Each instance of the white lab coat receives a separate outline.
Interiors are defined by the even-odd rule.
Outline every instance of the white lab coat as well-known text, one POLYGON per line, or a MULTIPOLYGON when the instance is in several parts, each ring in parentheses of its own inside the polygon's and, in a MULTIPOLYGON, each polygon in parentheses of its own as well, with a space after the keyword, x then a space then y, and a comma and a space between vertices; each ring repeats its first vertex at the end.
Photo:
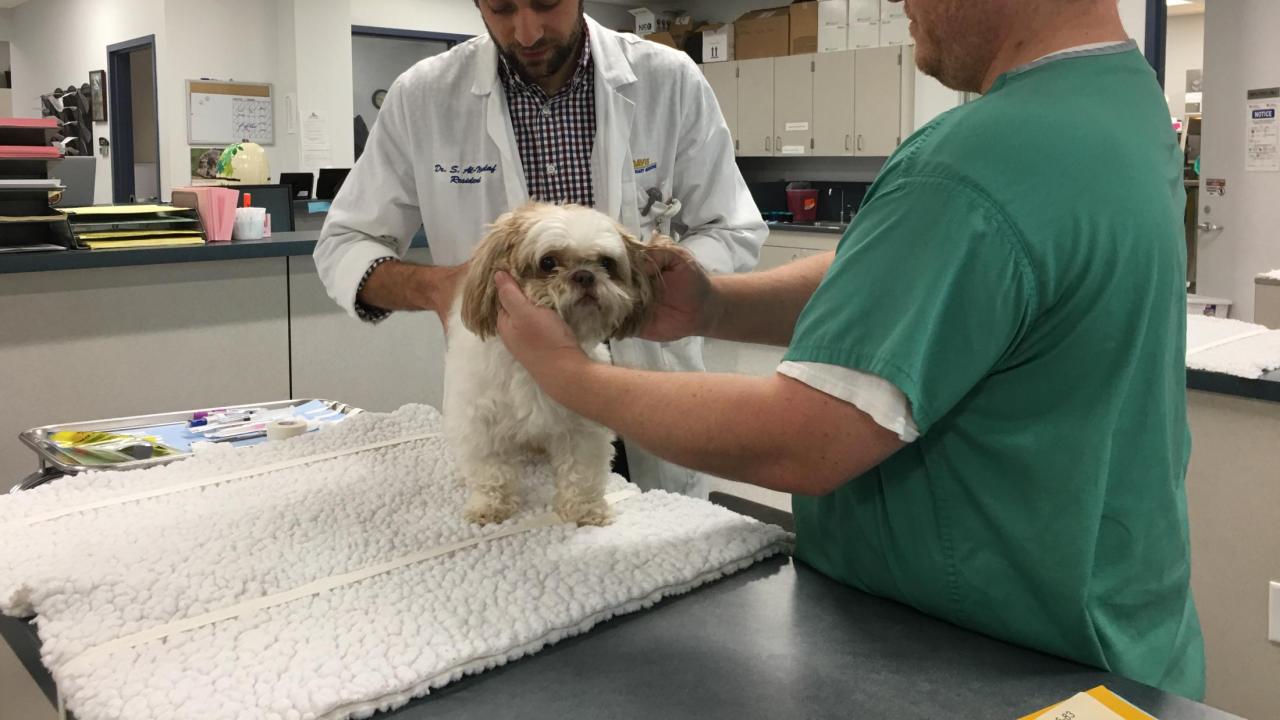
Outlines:
MULTIPOLYGON (((434 262, 447 266, 467 262, 489 223, 503 213, 528 201, 525 177, 497 67, 498 59, 492 39, 485 34, 413 66, 391 86, 362 156, 333 203, 314 254, 320 276, 333 300, 353 314, 358 284, 371 263, 384 256, 403 256, 419 226, 424 227, 434 262)), ((731 138, 709 85, 687 55, 629 34, 610 31, 587 17, 595 66, 596 137, 591 164, 596 206, 645 239, 654 231, 654 214, 641 216, 649 188, 660 189, 662 200, 679 199, 681 207, 673 222, 688 229, 680 241, 712 273, 744 272, 754 268, 768 231, 736 166, 731 138)), ((677 372, 704 370, 701 338, 669 343, 628 340, 611 342, 615 364, 677 372)), ((656 459, 631 444, 627 449, 633 480, 643 487, 705 496, 707 478, 656 459)))

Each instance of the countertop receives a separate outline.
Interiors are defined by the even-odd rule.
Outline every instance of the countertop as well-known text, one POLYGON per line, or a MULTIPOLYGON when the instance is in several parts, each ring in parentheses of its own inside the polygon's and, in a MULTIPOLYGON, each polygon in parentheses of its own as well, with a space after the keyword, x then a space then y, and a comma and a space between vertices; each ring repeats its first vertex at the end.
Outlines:
MULTIPOLYGON (((782 718, 1017 718, 1101 684, 1162 720, 1226 720, 1234 716, 1108 673, 991 639, 841 585, 802 564, 776 558, 681 597, 664 600, 655 607, 606 622, 586 634, 554 645, 538 654, 465 679, 381 717, 410 720, 510 717, 553 718, 719 718, 775 720, 782 718)), ((38 660, 35 634, 25 621, 0 619, 0 631, 30 670, 38 660)), ((37 663, 33 672, 46 695, 54 691, 48 676, 37 663)))
POLYGON ((771 222, 767 225, 771 231, 801 232, 814 233, 837 235, 843 235, 847 229, 848 225, 846 224, 837 225, 833 224, 825 224, 821 225, 813 224, 803 224, 779 222, 771 222))
MULTIPOLYGON (((276 232, 271 237, 258 240, 246 240, 200 245, 146 248, 98 250, 73 250, 44 252, 0 254, 0 274, 179 263, 281 257, 310 256, 320 235, 318 230, 291 232, 276 232)), ((426 247, 425 237, 420 231, 412 243, 412 247, 426 247)))
POLYGON ((1280 403, 1280 370, 1273 371, 1257 379, 1249 379, 1206 371, 1187 369, 1187 389, 1280 403))

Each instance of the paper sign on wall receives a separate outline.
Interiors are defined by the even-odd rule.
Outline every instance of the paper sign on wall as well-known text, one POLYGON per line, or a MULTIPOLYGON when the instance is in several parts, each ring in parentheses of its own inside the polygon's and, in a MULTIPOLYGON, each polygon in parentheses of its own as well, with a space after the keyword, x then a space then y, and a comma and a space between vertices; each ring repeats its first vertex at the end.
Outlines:
POLYGON ((330 166, 332 159, 329 135, 325 118, 319 112, 311 111, 303 121, 302 152, 302 165, 307 168, 321 168, 330 166))
POLYGON ((1247 106, 1247 127, 1246 170, 1253 172, 1280 172, 1280 88, 1249 90, 1247 106))

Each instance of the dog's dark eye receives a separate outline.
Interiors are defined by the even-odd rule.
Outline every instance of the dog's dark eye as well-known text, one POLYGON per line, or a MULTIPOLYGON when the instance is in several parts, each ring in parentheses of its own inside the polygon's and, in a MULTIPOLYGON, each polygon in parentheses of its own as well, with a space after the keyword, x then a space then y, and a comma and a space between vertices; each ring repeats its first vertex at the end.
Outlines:
POLYGON ((549 273, 553 271, 557 268, 557 262, 555 257, 548 255, 540 259, 539 266, 540 270, 543 272, 549 273))
POLYGON ((605 257, 600 259, 600 264, 605 271, 611 275, 616 275, 617 267, 616 261, 613 258, 605 257))

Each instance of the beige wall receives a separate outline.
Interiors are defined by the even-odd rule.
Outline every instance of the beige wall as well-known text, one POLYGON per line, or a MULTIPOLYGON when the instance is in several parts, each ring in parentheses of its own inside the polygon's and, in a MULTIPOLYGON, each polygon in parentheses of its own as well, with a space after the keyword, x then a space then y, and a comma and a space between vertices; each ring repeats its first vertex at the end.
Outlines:
POLYGON ((1189 392, 1189 408, 1193 439, 1193 450, 1187 483, 1192 545, 1192 581, 1205 637, 1208 703, 1247 718, 1280 718, 1280 646, 1267 641, 1269 581, 1280 581, 1280 442, 1280 404, 1193 391, 1189 392))

